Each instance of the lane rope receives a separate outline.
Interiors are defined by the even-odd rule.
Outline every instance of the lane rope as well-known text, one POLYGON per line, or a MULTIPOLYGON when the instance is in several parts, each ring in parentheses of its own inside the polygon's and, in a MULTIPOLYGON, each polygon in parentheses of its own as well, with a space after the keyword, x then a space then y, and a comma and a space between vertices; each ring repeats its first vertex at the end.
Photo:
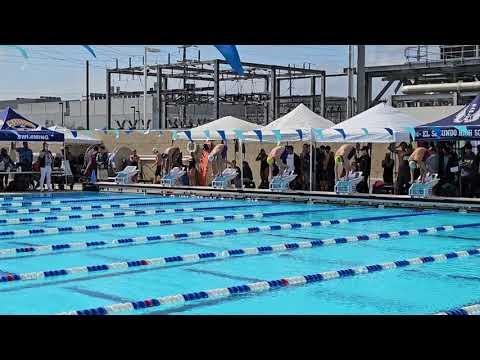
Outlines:
MULTIPOLYGON (((137 207, 152 206, 156 206, 160 205, 164 206, 169 205, 176 205, 186 203, 184 202, 146 202, 142 203, 106 204, 96 205, 65 206, 61 207, 38 208, 18 209, 0 210, 0 215, 13 214, 21 214, 44 213, 59 212, 82 211, 90 211, 102 209, 125 209, 137 207)), ((240 205, 224 206, 212 208, 211 207, 193 208, 185 208, 190 211, 214 209, 223 209, 256 206, 268 206, 272 204, 251 204, 247 205, 240 205)), ((182 212, 182 209, 164 209, 168 212, 182 212), (169 211, 171 210, 177 210, 175 211, 169 211)))
POLYGON ((0 201, 17 201, 24 200, 24 197, 21 197, 15 196, 13 197, 0 197, 0 201))
POLYGON ((445 254, 433 255, 389 262, 339 270, 323 272, 314 274, 285 277, 279 279, 267 281, 262 281, 229 287, 219 288, 181 294, 170 295, 129 302, 119 303, 88 309, 71 311, 59 313, 58 315, 104 315, 122 312, 139 310, 147 308, 184 303, 195 301, 204 301, 208 299, 216 299, 227 298, 255 293, 260 293, 273 290, 342 278, 349 277, 403 267, 428 263, 444 261, 460 257, 466 257, 480 254, 480 248, 447 253, 445 254))
MULTIPOLYGON (((17 248, 0 249, 0 257, 15 256, 18 254, 24 255, 27 253, 37 252, 46 253, 69 249, 84 249, 92 247, 113 247, 122 246, 126 244, 142 244, 161 241, 179 241, 188 239, 217 237, 262 232, 316 227, 352 223, 366 221, 382 220, 412 216, 417 216, 420 214, 401 214, 399 215, 394 215, 357 218, 351 218, 308 222, 300 223, 292 223, 277 225, 270 225, 255 227, 234 228, 221 230, 206 231, 145 236, 116 239, 107 241, 103 240, 84 242, 74 242, 61 244, 45 245, 17 248)), ((252 214, 246 214, 175 219, 169 220, 159 220, 154 222, 166 225, 170 224, 174 221, 179 224, 186 224, 196 222, 196 219, 203 219, 208 218, 208 221, 241 220, 259 218, 263 217, 262 213, 256 213, 252 214)), ((81 229, 88 228, 94 226, 98 227, 103 225, 117 228, 122 228, 127 226, 112 226, 116 224, 103 224, 101 225, 93 225, 81 226, 81 229)), ((47 234, 50 229, 38 229, 47 234)), ((132 225, 131 227, 145 226, 143 225, 132 225)), ((66 227, 62 229, 69 229, 74 227, 66 227)), ((31 230, 17 230, 20 231, 33 231, 31 230)), ((422 213, 422 215, 426 215, 430 213, 422 213)), ((58 230, 58 228, 52 228, 52 230, 58 230)), ((142 224, 149 222, 138 222, 142 224)), ((60 231, 51 233, 62 233, 60 231)))
POLYGON ((363 241, 383 239, 391 239, 403 236, 413 236, 428 233, 428 234, 444 231, 455 231, 454 226, 449 225, 447 226, 440 226, 433 228, 425 228, 413 230, 406 230, 395 232, 387 232, 318 240, 287 243, 276 244, 264 246, 233 249, 229 249, 217 252, 210 252, 143 259, 112 263, 73 267, 53 270, 32 272, 17 274, 8 274, 0 277, 0 282, 33 280, 84 273, 113 270, 124 270, 130 268, 142 266, 163 266, 181 263, 197 263, 205 260, 220 259, 224 260, 234 257, 241 257, 280 252, 293 251, 300 249, 310 249, 322 246, 336 245, 363 241))
MULTIPOLYGON (((40 223, 75 220, 86 220, 137 216, 150 216, 165 213, 173 213, 177 211, 166 211, 169 210, 178 210, 176 209, 147 209, 143 210, 139 210, 115 212, 80 214, 58 216, 36 217, 10 218, 4 219, 0 219, 0 225, 13 225, 35 223, 40 223)), ((332 211, 335 208, 330 208, 328 209, 305 210, 284 212, 268 213, 264 213, 264 216, 275 216, 300 214, 316 212, 332 211)), ((209 210, 213 210, 216 208, 202 208, 209 210)), ((258 205, 250 205, 247 207, 256 206, 260 206, 258 205)), ((184 210, 181 212, 190 212, 184 210)), ((221 207, 224 209, 229 207, 221 207)), ((193 209, 185 209, 188 210, 195 210, 193 209)), ((341 210, 348 210, 346 209, 338 209, 341 210)))
MULTIPOLYGON (((0 207, 4 208, 15 207, 31 206, 54 205, 59 205, 67 203, 95 202, 113 201, 122 200, 138 200, 145 199, 145 197, 127 197, 119 199, 104 198, 100 198, 69 200, 54 200, 32 201, 12 202, 4 203, 0 203, 0 207)), ((178 201, 167 202, 163 202, 166 204, 173 203, 173 204, 202 202, 210 202, 218 200, 216 199, 212 199, 204 200, 203 198, 200 200, 178 201)))
POLYGON ((465 306, 458 308, 453 309, 443 312, 436 313, 435 315, 457 315, 455 316, 462 315, 479 315, 480 313, 480 304, 473 304, 471 305, 465 306))

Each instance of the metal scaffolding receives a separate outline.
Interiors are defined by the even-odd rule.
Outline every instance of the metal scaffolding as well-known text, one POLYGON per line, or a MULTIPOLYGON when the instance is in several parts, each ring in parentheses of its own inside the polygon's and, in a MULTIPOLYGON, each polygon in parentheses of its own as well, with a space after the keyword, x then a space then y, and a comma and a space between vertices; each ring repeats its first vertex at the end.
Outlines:
MULTIPOLYGON (((324 117, 325 113, 326 77, 335 75, 327 75, 324 70, 301 67, 242 62, 245 72, 245 76, 240 76, 233 72, 226 61, 217 59, 203 61, 197 60, 188 60, 184 58, 173 65, 172 63, 148 66, 147 76, 156 78, 156 85, 154 89, 150 89, 146 94, 152 94, 155 100, 154 107, 156 113, 152 120, 153 128, 167 128, 167 105, 182 106, 182 117, 186 116, 185 107, 190 104, 213 104, 212 121, 222 116, 221 104, 255 104, 263 106, 264 110, 262 116, 265 124, 276 119, 280 112, 280 102, 286 98, 280 94, 282 82, 287 80, 290 82, 302 79, 310 79, 310 108, 324 117), (264 82, 264 91, 232 94, 220 94, 221 83, 228 82, 242 82, 255 80, 264 82), (182 79, 182 88, 169 88, 169 79, 182 79), (320 79, 320 94, 316 90, 316 79, 320 79), (315 105, 319 98, 320 104, 318 110, 315 105), (196 86, 206 82, 209 86, 196 86)), ((134 67, 106 69, 106 106, 107 128, 112 129, 111 98, 118 95, 113 93, 111 88, 112 74, 119 74, 144 76, 144 66, 134 67)), ((128 93, 138 95, 144 92, 138 91, 128 93)), ((292 99, 296 96, 292 95, 292 99)))

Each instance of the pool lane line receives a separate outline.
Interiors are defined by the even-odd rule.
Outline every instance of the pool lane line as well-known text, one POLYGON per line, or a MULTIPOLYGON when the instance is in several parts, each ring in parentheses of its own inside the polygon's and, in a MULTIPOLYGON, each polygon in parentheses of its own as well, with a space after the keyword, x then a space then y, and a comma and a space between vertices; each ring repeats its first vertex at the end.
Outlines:
POLYGON ((181 294, 176 294, 130 302, 119 303, 88 309, 71 311, 59 313, 58 315, 105 315, 115 313, 145 309, 146 308, 185 303, 193 301, 205 301, 205 299, 214 299, 227 298, 249 294, 258 293, 301 285, 366 274, 397 268, 449 260, 454 258, 472 256, 480 254, 480 248, 447 253, 394 261, 338 270, 305 275, 301 275, 286 277, 274 280, 264 281, 221 288, 209 289, 201 291, 181 294))
POLYGON ((474 304, 457 308, 442 312, 440 312, 433 315, 454 315, 459 316, 472 315, 476 315, 480 314, 480 304, 476 303, 478 304, 474 304))
MULTIPOLYGON (((119 198, 105 198, 97 198, 85 199, 85 198, 66 200, 56 200, 34 201, 11 202, 7 203, 0 203, 0 208, 20 207, 27 206, 57 205, 69 203, 95 202, 101 202, 110 201, 108 202, 131 200, 145 200, 145 197, 128 197, 117 199, 119 198)), ((201 198, 192 198, 192 200, 180 201, 164 202, 165 204, 172 203, 184 203, 207 202, 217 201, 220 199, 207 197, 203 197, 201 198)))
MULTIPOLYGON (((0 226, 5 225, 36 224, 49 222, 53 222, 75 220, 84 220, 109 219, 118 217, 147 216, 156 215, 165 213, 165 209, 148 209, 146 210, 138 210, 113 212, 85 214, 63 215, 57 216, 57 215, 41 217, 31 217, 0 219, 0 226)), ((268 216, 295 215, 307 213, 330 211, 335 210, 335 208, 329 208, 325 209, 297 210, 285 212, 269 213, 264 213, 264 216, 268 216)), ((338 210, 351 210, 346 208, 338 210)), ((249 205, 249 207, 257 205, 249 205)), ((214 208, 210 208, 211 211, 214 208)))
MULTIPOLYGON (((0 226, 6 225, 34 224, 51 222, 75 220, 86 220, 105 219, 121 217, 146 216, 158 215, 166 212, 165 209, 148 209, 144 210, 138 210, 115 212, 97 213, 83 214, 65 215, 55 216, 57 215, 42 217, 32 217, 14 218, 0 219, 0 226)), ((286 212, 264 213, 264 216, 270 216, 295 215, 307 213, 311 213, 329 211, 335 210, 335 208, 329 208, 325 209, 299 210, 286 212)), ((348 209, 338 209, 341 210, 350 210, 348 209)))
POLYGON ((0 197, 0 202, 7 201, 19 201, 24 200, 24 197, 15 196, 13 197, 0 197))
MULTIPOLYGON (((92 211, 102 209, 127 209, 139 206, 155 206, 162 205, 160 206, 175 205, 209 202, 213 202, 216 200, 204 200, 200 201, 177 201, 147 202, 137 203, 115 204, 91 205, 68 206, 40 208, 20 209, 4 209, 0 210, 0 215, 15 214, 25 214, 44 213, 59 212, 82 211, 92 211)), ((241 205, 237 207, 258 206, 270 206, 274 204, 264 203, 260 204, 241 205)), ((201 210, 207 210, 211 207, 204 207, 202 208, 195 208, 201 210)), ((219 208, 229 208, 229 206, 224 206, 219 208)), ((176 212, 181 212, 181 210, 177 210, 176 212)), ((173 209, 165 209, 169 211, 173 209)), ((231 206, 237 206, 236 204, 231 206)))
POLYGON ((229 249, 217 252, 207 252, 183 255, 166 256, 154 258, 117 262, 106 264, 101 264, 73 267, 61 269, 43 271, 31 272, 13 275, 5 275, 0 277, 0 282, 35 280, 52 277, 111 270, 125 270, 133 267, 146 266, 165 266, 180 263, 199 263, 205 260, 219 259, 223 260, 234 257, 250 256, 280 252, 294 251, 300 249, 314 248, 322 246, 335 245, 362 241, 394 238, 404 236, 413 236, 421 234, 429 234, 444 231, 454 231, 455 227, 451 225, 428 228, 422 228, 414 230, 404 230, 396 232, 386 232, 320 240, 285 243, 263 246, 233 249, 229 249))
MULTIPOLYGON (((110 240, 106 241, 75 242, 62 244, 44 245, 29 247, 0 249, 0 258, 14 255, 20 253, 29 253, 38 251, 43 253, 73 248, 76 249, 83 249, 91 247, 99 247, 106 246, 110 247, 121 246, 125 244, 141 243, 142 244, 159 241, 173 241, 234 235, 245 234, 269 231, 286 230, 343 224, 365 221, 383 220, 411 216, 429 215, 432 213, 423 213, 421 214, 401 214, 395 215, 327 220, 310 222, 267 225, 259 227, 253 227, 235 228, 219 230, 143 236, 110 240)), ((0 236, 9 237, 26 237, 39 234, 49 235, 62 233, 79 232, 83 232, 91 230, 107 230, 125 228, 135 228, 149 226, 169 225, 174 223, 179 224, 199 223, 198 219, 205 221, 244 220, 263 217, 263 213, 256 213, 252 214, 245 214, 218 216, 212 216, 193 218, 186 218, 167 220, 162 220, 114 224, 86 225, 70 227, 23 230, 8 231, 0 232, 0 236)))

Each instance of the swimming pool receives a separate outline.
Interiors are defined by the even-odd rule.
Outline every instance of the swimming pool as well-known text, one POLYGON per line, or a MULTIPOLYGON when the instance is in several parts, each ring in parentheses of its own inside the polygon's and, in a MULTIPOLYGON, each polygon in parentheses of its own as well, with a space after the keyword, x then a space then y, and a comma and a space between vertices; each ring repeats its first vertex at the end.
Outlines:
POLYGON ((84 192, 80 193, 59 193, 43 196, 28 194, 1 197, 0 206, 0 302, 1 314, 262 314, 432 314, 480 303, 480 262, 478 246, 480 223, 480 215, 475 213, 462 214, 448 211, 366 207, 267 201, 220 199, 197 197, 84 192))

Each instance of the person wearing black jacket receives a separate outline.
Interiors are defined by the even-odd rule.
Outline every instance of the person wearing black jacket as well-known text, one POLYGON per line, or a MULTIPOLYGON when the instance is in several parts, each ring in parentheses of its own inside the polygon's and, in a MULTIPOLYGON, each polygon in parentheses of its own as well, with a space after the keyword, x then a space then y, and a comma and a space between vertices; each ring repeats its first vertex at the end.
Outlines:
POLYGON ((256 158, 256 161, 260 161, 260 174, 261 182, 259 186, 260 189, 264 188, 266 190, 269 186, 268 182, 269 170, 269 166, 267 162, 267 158, 268 156, 263 148, 262 148, 256 158))
POLYGON ((359 192, 366 193, 370 192, 369 191, 369 180, 371 164, 371 159, 368 153, 368 148, 369 147, 365 146, 361 149, 360 157, 358 159, 359 171, 361 171, 362 172, 363 180, 358 186, 357 188, 359 192))

